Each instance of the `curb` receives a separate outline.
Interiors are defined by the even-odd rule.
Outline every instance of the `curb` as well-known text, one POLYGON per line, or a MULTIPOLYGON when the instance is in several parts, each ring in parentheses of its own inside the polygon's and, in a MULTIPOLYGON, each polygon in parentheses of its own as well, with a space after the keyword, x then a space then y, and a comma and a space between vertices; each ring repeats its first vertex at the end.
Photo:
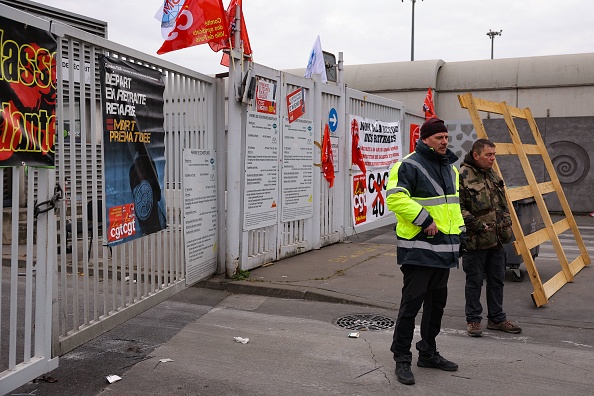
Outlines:
POLYGON ((296 299, 309 301, 335 303, 373 307, 392 310, 399 307, 392 303, 376 302, 363 298, 355 296, 346 296, 343 294, 328 290, 318 289, 312 290, 302 286, 295 286, 266 282, 244 281, 234 281, 220 277, 215 276, 207 280, 196 283, 193 287, 222 290, 235 294, 257 295, 288 299, 296 299))

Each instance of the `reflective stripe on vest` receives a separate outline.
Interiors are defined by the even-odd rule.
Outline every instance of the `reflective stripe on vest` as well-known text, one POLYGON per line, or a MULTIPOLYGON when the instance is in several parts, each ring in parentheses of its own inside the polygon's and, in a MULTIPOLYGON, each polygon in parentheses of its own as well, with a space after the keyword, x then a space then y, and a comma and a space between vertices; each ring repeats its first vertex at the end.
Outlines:
MULTIPOLYGON (((440 184, 431 177, 425 168, 421 166, 418 162, 407 157, 401 161, 411 164, 427 177, 430 181, 432 185, 435 189, 437 193, 436 196, 445 196, 443 189, 440 184)), ((457 187, 456 181, 457 171, 453 166, 449 166, 450 175, 452 179, 452 182, 455 188, 457 187)))
POLYGON ((432 251, 436 253, 443 253, 456 252, 459 250, 460 244, 444 244, 434 245, 424 241, 412 240, 407 240, 397 239, 397 246, 402 248, 415 249, 421 249, 428 250, 432 251))
POLYGON ((412 198, 413 200, 423 206, 435 206, 449 204, 458 204, 459 202, 459 197, 457 196, 449 196, 447 197, 438 197, 425 199, 423 198, 412 198))
POLYGON ((406 189, 402 187, 396 187, 387 191, 386 196, 390 196, 389 195, 401 192, 405 192, 406 194, 410 196, 410 194, 407 189, 406 189))
POLYGON ((430 214, 429 213, 427 210, 423 209, 419 214, 415 220, 412 223, 420 227, 426 221, 430 214))

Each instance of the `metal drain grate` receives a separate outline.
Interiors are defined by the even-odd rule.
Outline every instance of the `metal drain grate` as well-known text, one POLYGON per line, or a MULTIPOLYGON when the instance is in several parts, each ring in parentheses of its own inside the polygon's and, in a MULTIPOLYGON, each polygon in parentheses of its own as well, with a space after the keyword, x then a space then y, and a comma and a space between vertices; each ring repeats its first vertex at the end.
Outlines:
POLYGON ((395 326, 395 319, 381 315, 371 314, 354 314, 337 318, 333 322, 340 327, 342 327, 351 330, 367 330, 372 331, 389 329, 395 326))

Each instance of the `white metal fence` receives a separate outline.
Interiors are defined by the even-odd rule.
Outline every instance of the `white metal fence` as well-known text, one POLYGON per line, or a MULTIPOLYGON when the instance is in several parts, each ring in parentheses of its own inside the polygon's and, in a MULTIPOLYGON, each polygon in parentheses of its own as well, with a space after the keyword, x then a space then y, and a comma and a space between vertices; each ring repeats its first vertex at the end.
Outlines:
POLYGON ((53 358, 51 347, 53 278, 53 270, 55 263, 55 242, 48 237, 55 234, 55 217, 52 210, 40 214, 36 217, 34 212, 35 202, 47 202, 54 194, 52 181, 55 177, 55 170, 30 168, 23 178, 24 172, 19 168, 0 169, 0 176, 4 177, 5 172, 12 172, 12 207, 9 212, 5 211, 0 212, 0 222, 3 226, 1 251, 3 260, 0 278, 0 394, 5 394, 29 380, 52 370, 58 366, 58 359, 53 358), (20 208, 18 204, 22 184, 30 185, 37 184, 37 189, 27 189, 26 199, 27 208, 20 208))

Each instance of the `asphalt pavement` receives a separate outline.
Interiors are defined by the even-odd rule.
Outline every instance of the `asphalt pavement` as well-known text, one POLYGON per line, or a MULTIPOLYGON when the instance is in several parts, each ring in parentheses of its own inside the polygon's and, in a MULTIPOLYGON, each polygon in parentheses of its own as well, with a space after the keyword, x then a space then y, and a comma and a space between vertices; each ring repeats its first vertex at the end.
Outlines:
MULTIPOLYGON (((412 366, 418 383, 410 387, 398 383, 394 373, 394 363, 389 349, 402 286, 401 274, 396 263, 393 226, 351 236, 348 241, 292 257, 251 271, 248 280, 232 281, 216 276, 188 289, 60 358, 60 366, 45 378, 14 391, 10 395, 280 395, 390 395, 394 394, 493 395, 588 395, 594 393, 594 309, 593 298, 594 266, 587 266, 550 298, 548 304, 538 308, 532 302, 533 287, 528 277, 522 282, 514 281, 510 270, 507 275, 504 308, 509 319, 518 322, 523 329, 521 335, 485 330, 482 338, 467 337, 464 313, 464 274, 461 268, 451 270, 448 301, 438 342, 440 354, 459 364, 460 369, 454 373, 412 366), (122 379, 109 384, 108 375, 116 375, 122 379)), ((541 245, 535 264, 544 283, 561 269, 551 243, 541 245)), ((576 218, 590 256, 594 253, 594 217, 582 216, 576 218)), ((569 260, 579 253, 572 236, 564 232, 561 241, 569 260)))

